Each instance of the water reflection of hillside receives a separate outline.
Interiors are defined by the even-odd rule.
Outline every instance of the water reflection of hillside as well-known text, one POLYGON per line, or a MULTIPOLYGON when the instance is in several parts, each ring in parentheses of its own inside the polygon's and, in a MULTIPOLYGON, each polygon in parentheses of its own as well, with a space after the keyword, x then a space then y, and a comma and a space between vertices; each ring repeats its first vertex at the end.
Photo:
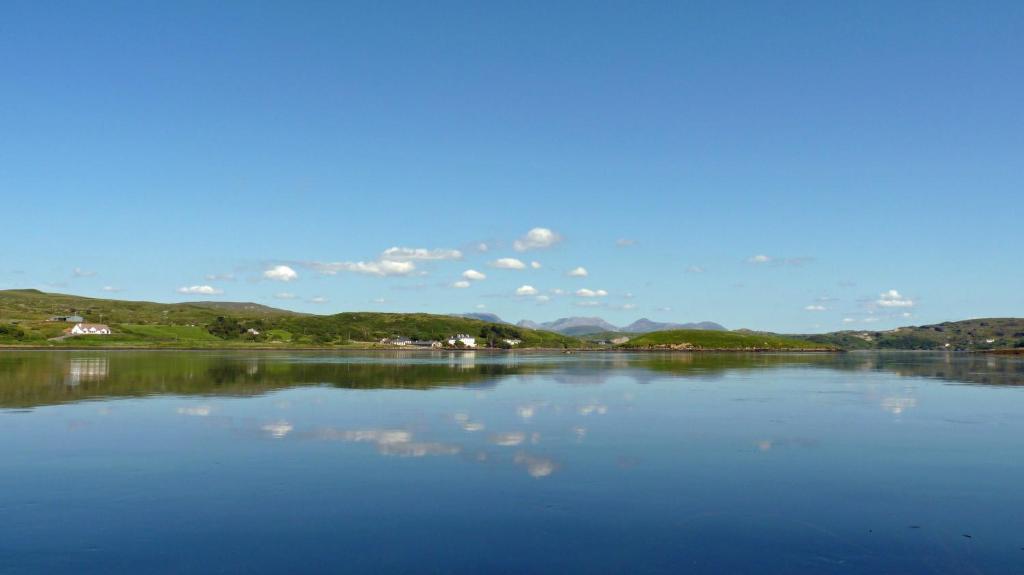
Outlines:
POLYGON ((1024 358, 975 355, 924 353, 776 354, 582 354, 574 357, 522 355, 480 355, 440 352, 429 354, 224 354, 185 352, 12 352, 0 354, 0 408, 30 407, 112 397, 134 397, 152 395, 213 395, 236 396, 256 395, 295 386, 322 385, 353 389, 428 389, 446 386, 491 386, 507 376, 541 374, 559 384, 600 385, 618 377, 628 377, 641 384, 668 377, 715 378, 742 371, 793 368, 892 373, 902 376, 932 378, 956 383, 1009 386, 1024 385, 1024 358))
POLYGON ((791 368, 813 368, 845 371, 886 372, 908 377, 920 377, 943 380, 953 383, 1002 386, 1024 386, 1024 359, 977 354, 941 353, 914 353, 904 352, 874 353, 866 352, 839 354, 660 354, 637 359, 633 365, 655 372, 677 376, 715 376, 738 370, 791 368))

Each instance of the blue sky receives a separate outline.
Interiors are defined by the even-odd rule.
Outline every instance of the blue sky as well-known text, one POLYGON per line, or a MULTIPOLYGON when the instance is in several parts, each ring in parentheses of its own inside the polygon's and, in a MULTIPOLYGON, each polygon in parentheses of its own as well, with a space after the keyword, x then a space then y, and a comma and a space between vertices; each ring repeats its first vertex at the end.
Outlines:
POLYGON ((623 2, 302 2, 240 2, 7 2, 0 32, 0 203, 5 240, 0 243, 0 288, 29 287, 94 296, 171 302, 204 299, 243 300, 320 313, 356 310, 455 312, 490 311, 510 321, 596 314, 618 324, 644 316, 663 321, 714 320, 729 326, 795 332, 892 327, 974 317, 1024 315, 1021 196, 1024 179, 1023 3, 623 2), (497 268, 501 258, 516 258, 525 269, 497 268), (465 280, 467 269, 487 277, 465 280))

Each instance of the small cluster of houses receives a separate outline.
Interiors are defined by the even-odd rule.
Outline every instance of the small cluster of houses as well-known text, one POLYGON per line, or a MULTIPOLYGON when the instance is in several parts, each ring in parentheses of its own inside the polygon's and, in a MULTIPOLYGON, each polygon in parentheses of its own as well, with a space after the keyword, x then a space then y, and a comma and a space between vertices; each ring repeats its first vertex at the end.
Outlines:
MULTIPOLYGON (((467 334, 460 333, 453 336, 445 341, 429 340, 413 340, 409 338, 401 336, 380 339, 380 343, 386 345, 392 345, 402 347, 436 348, 451 347, 460 347, 472 349, 478 347, 476 338, 467 334)), ((516 346, 522 343, 520 339, 508 338, 503 341, 510 346, 516 346)))
POLYGON ((105 324, 85 322, 84 317, 77 315, 68 315, 66 316, 52 316, 48 321, 54 322, 73 323, 74 325, 64 330, 65 334, 73 336, 84 335, 108 335, 112 334, 111 328, 105 324))

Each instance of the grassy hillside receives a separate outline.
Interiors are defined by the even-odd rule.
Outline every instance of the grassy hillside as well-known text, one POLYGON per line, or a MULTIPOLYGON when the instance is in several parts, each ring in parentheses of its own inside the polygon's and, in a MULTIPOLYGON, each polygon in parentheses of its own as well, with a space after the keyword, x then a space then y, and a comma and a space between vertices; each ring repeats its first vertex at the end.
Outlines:
POLYGON ((886 349, 971 351, 1024 348, 1024 318, 984 318, 921 326, 903 327, 887 331, 849 331, 803 336, 807 340, 839 346, 848 349, 886 349))
POLYGON ((401 336, 417 339, 443 340, 457 333, 465 333, 497 343, 506 338, 522 339, 522 347, 580 347, 580 340, 550 332, 532 330, 455 316, 424 314, 346 313, 324 316, 301 314, 250 303, 210 302, 167 304, 113 300, 45 293, 35 290, 0 290, 0 344, 12 344, 66 346, 126 346, 147 345, 169 347, 181 346, 196 347, 283 345, 343 346, 374 343, 383 338, 401 336), (114 330, 114 335, 78 337, 55 341, 70 324, 45 321, 51 316, 73 314, 82 315, 86 321, 107 323, 114 330), (260 333, 247 333, 250 328, 260 333))
POLYGON ((831 345, 813 342, 802 339, 759 333, 742 333, 713 330, 672 330, 638 335, 619 347, 624 349, 741 350, 759 351, 764 350, 799 350, 834 349, 831 345))

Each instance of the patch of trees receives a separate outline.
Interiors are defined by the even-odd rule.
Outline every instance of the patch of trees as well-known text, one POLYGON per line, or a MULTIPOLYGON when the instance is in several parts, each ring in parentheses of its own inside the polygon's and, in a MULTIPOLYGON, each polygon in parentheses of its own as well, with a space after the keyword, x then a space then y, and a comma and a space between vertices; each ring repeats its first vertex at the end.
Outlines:
POLYGON ((20 327, 13 325, 0 325, 0 338, 7 338, 20 340, 25 338, 26 334, 20 327))
POLYGON ((246 332, 246 328, 237 320, 233 318, 226 318, 223 316, 218 316, 214 322, 209 325, 207 329, 210 334, 222 339, 236 339, 246 332))
POLYGON ((512 346, 505 341, 507 339, 522 339, 522 333, 514 327, 500 324, 489 324, 480 329, 479 337, 486 342, 487 347, 507 348, 512 346))

